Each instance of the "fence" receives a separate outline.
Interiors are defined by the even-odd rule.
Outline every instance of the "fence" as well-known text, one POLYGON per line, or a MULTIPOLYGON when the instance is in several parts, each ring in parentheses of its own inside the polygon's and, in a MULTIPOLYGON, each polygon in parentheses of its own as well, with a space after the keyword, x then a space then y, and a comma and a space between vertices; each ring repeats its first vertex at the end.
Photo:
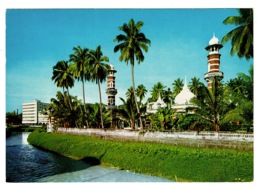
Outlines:
POLYGON ((188 132, 157 132, 159 131, 153 132, 149 131, 145 132, 122 129, 111 130, 93 129, 66 128, 58 128, 58 133, 65 133, 78 135, 97 136, 103 138, 107 138, 123 140, 148 141, 153 142, 167 143, 177 145, 191 146, 204 147, 213 147, 228 148, 244 150, 249 150, 253 149, 254 134, 250 134, 223 132, 198 132, 194 131, 188 132))

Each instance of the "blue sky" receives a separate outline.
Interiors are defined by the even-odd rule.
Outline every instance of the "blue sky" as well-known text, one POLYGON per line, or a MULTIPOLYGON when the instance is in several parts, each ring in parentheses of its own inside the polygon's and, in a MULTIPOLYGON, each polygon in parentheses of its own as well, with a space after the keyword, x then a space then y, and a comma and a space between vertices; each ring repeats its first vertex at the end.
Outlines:
MULTIPOLYGON (((136 64, 135 69, 135 76, 136 86, 143 83, 149 91, 159 81, 171 89, 174 79, 187 77, 188 82, 195 76, 205 83, 203 78, 207 70, 207 53, 205 49, 214 32, 219 40, 235 26, 222 25, 223 20, 229 16, 238 15, 236 9, 221 8, 215 9, 172 9, 30 9, 6 9, 6 112, 13 111, 17 109, 21 112, 22 103, 38 99, 44 102, 49 102, 51 98, 55 97, 57 91, 62 89, 57 88, 51 79, 52 75, 52 68, 59 60, 68 60, 74 46, 79 46, 94 49, 100 44, 104 55, 108 56, 110 61, 117 71, 116 76, 116 87, 118 91, 116 104, 120 104, 119 96, 125 98, 125 92, 131 85, 131 68, 124 62, 119 62, 119 53, 114 53, 113 49, 116 44, 113 40, 120 32, 117 28, 132 18, 136 21, 144 21, 142 31, 151 42, 148 53, 144 53, 146 59, 140 65, 136 64)), ((236 56, 230 56, 230 41, 221 49, 221 63, 220 70, 224 72, 224 81, 234 78, 239 71, 248 74, 249 65, 253 64, 253 60, 240 59, 236 56)), ((86 102, 99 102, 97 84, 86 82, 86 102)), ((81 100, 82 96, 81 83, 75 82, 74 88, 70 90, 71 95, 78 96, 81 100)), ((102 101, 107 104, 107 97, 105 93, 106 82, 102 86, 102 101)), ((147 97, 151 96, 148 91, 147 97)))

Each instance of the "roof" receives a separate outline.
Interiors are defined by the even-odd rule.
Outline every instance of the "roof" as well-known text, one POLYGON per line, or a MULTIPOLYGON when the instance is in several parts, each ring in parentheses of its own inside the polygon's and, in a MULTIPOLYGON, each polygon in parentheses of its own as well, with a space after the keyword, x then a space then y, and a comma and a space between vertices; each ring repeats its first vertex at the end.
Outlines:
POLYGON ((189 89, 186 83, 186 76, 185 78, 185 82, 182 90, 175 98, 175 104, 190 104, 190 100, 194 97, 196 96, 189 90, 189 89))

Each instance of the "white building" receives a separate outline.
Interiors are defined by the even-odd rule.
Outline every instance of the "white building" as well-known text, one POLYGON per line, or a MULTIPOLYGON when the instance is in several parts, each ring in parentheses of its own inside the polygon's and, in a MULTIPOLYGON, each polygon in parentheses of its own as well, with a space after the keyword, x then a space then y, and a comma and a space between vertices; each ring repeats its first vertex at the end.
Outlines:
MULTIPOLYGON (((186 112, 191 114, 196 106, 190 102, 193 97, 195 97, 195 96, 189 89, 186 82, 186 78, 185 77, 185 82, 182 90, 175 98, 175 104, 174 104, 170 107, 175 110, 178 113, 184 113, 186 112)), ((152 102, 148 103, 147 108, 147 113, 156 113, 159 108, 166 108, 167 106, 167 105, 161 98, 160 93, 159 96, 156 102, 152 102)))
POLYGON ((189 89, 186 82, 186 76, 185 78, 185 82, 182 90, 175 98, 175 103, 176 104, 172 105, 172 109, 176 110, 176 112, 181 113, 189 113, 187 112, 191 110, 190 114, 194 109, 195 108, 197 107, 195 105, 191 103, 191 99, 195 97, 195 96, 189 89))
POLYGON ((163 108, 167 107, 167 105, 161 98, 161 96, 159 92, 159 96, 156 102, 152 102, 148 103, 147 108, 147 113, 156 113, 159 108, 163 108))
POLYGON ((48 115, 45 115, 39 112, 47 108, 49 104, 48 103, 44 103, 38 100, 34 100, 33 102, 29 102, 25 103, 22 104, 22 124, 30 124, 35 125, 45 123, 49 123, 48 119, 48 115))

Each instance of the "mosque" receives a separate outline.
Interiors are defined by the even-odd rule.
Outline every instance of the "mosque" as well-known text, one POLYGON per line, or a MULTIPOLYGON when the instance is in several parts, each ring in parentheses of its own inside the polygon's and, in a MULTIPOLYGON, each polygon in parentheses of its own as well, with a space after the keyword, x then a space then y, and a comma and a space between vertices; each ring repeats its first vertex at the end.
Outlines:
MULTIPOLYGON (((209 90, 212 86, 212 81, 214 77, 218 76, 219 80, 222 80, 224 76, 223 72, 220 71, 220 55, 219 50, 224 46, 219 43, 219 39, 215 37, 215 33, 212 37, 209 42, 209 45, 204 48, 208 51, 207 62, 208 68, 208 72, 204 74, 204 78, 208 85, 209 90)), ((197 97, 189 90, 185 76, 185 82, 183 88, 179 94, 175 98, 174 103, 171 107, 175 112, 180 113, 185 113, 192 114, 197 107, 191 101, 192 98, 197 97)), ((108 70, 107 87, 106 91, 108 99, 108 104, 106 108, 112 110, 112 115, 113 119, 111 123, 112 125, 116 125, 116 121, 114 120, 115 116, 113 112, 117 107, 115 101, 115 97, 117 93, 117 89, 115 87, 115 73, 117 72, 114 68, 112 64, 110 64, 110 69, 108 70)), ((156 102, 151 102, 147 104, 146 114, 152 114, 156 113, 159 108, 164 108, 168 105, 162 100, 160 93, 156 102)))
MULTIPOLYGON (((224 45, 220 44, 218 38, 215 37, 215 34, 212 35, 214 36, 210 39, 209 44, 205 49, 208 51, 208 57, 207 55, 208 61, 208 72, 204 75, 204 79, 207 81, 209 90, 212 87, 211 84, 214 77, 218 76, 219 80, 223 79, 224 75, 219 69, 220 69, 220 59, 221 53, 220 55, 219 51, 223 46, 224 45)), ((191 99, 195 97, 195 94, 192 93, 187 86, 186 77, 185 78, 185 82, 182 90, 175 98, 174 102, 176 102, 170 107, 173 109, 178 113, 193 113, 196 108, 196 106, 195 105, 191 103, 191 99)), ((148 103, 147 108, 147 114, 156 113, 159 108, 162 108, 167 107, 166 103, 161 99, 161 95, 159 93, 159 96, 156 102, 152 102, 148 103)))

